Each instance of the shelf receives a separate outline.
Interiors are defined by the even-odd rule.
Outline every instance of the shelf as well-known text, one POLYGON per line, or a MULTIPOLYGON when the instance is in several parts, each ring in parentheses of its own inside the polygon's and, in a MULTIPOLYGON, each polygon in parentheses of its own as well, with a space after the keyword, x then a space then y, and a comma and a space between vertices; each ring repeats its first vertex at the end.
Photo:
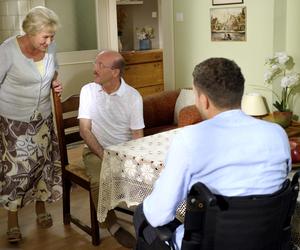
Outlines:
POLYGON ((130 5, 139 4, 143 4, 143 1, 136 1, 124 0, 120 0, 116 2, 118 6, 119 5, 130 5))

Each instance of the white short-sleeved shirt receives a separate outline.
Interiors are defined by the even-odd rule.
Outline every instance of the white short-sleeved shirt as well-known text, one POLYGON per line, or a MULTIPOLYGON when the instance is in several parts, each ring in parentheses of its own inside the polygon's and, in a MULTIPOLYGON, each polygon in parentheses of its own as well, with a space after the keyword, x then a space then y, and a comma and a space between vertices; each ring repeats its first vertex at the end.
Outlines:
MULTIPOLYGON (((153 192, 144 200, 143 206, 144 214, 152 226, 156 227, 166 224, 174 219, 177 207, 186 197, 193 184, 200 181, 206 185, 214 193, 229 196, 243 196, 255 194, 270 194, 280 189, 291 168, 290 149, 287 135, 283 129, 276 124, 260 120, 246 115, 240 110, 231 110, 219 114, 213 118, 194 125, 185 127, 174 138, 169 150, 165 163, 165 168, 155 184, 153 192)), ((174 235, 175 249, 180 249, 184 230, 181 224, 174 235)))
POLYGON ((89 83, 82 87, 80 95, 80 101, 78 119, 83 118, 92 120, 92 133, 94 134, 98 141, 104 148, 108 146, 128 141, 132 139, 132 130, 144 129, 143 110, 143 103, 142 98, 138 91, 130 86, 122 79, 120 87, 117 91, 111 94, 107 94, 102 88, 100 84, 94 83, 89 83))
POLYGON ((58 65, 56 60, 55 43, 50 44, 44 57, 42 60, 44 71, 42 76, 33 59, 27 58, 22 52, 17 41, 17 37, 12 37, 4 41, 0 46, 0 115, 10 119, 28 122, 31 116, 35 110, 39 110, 44 118, 48 117, 51 112, 51 100, 50 96, 51 86, 51 82, 55 73, 58 68, 58 65))

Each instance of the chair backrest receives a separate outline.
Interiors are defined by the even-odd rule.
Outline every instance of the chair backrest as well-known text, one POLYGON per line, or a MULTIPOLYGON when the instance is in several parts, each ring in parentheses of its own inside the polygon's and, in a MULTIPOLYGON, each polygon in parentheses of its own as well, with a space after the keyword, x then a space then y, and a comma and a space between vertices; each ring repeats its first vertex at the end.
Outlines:
POLYGON ((59 144, 62 166, 63 168, 69 164, 68 159, 67 149, 67 145, 78 142, 82 141, 79 131, 79 122, 77 118, 77 114, 79 106, 79 95, 73 95, 62 101, 60 97, 53 91, 53 96, 55 116, 56 121, 57 133, 59 144))
POLYGON ((231 250, 235 249, 252 250, 283 250, 291 249, 290 241, 291 233, 291 217, 295 209, 299 188, 299 184, 298 180, 300 172, 297 172, 294 176, 292 181, 286 180, 281 190, 271 195, 262 195, 238 197, 229 197, 212 194, 208 188, 202 183, 196 183, 192 188, 188 196, 184 225, 185 229, 181 250, 231 250))

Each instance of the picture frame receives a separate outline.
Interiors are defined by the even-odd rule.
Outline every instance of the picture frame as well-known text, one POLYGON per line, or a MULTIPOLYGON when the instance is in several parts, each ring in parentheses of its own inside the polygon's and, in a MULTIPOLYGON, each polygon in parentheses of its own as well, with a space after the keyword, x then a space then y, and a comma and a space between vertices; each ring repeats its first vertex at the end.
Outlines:
POLYGON ((212 0, 212 5, 223 5, 238 4, 243 4, 244 0, 212 0))
POLYGON ((212 8, 210 10, 210 14, 211 36, 211 41, 246 41, 246 9, 245 5, 240 7, 234 7, 212 8))

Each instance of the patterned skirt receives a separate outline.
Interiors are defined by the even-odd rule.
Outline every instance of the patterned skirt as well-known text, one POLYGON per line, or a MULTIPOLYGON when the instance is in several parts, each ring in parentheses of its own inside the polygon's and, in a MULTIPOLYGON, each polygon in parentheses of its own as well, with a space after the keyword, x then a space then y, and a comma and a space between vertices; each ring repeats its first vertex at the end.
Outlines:
POLYGON ((51 114, 47 119, 43 119, 40 113, 36 112, 31 118, 30 122, 24 122, 12 120, 0 116, 0 205, 11 211, 15 211, 19 208, 35 200, 51 202, 58 200, 62 195, 62 189, 61 168, 58 141, 54 131, 53 118, 51 114))

